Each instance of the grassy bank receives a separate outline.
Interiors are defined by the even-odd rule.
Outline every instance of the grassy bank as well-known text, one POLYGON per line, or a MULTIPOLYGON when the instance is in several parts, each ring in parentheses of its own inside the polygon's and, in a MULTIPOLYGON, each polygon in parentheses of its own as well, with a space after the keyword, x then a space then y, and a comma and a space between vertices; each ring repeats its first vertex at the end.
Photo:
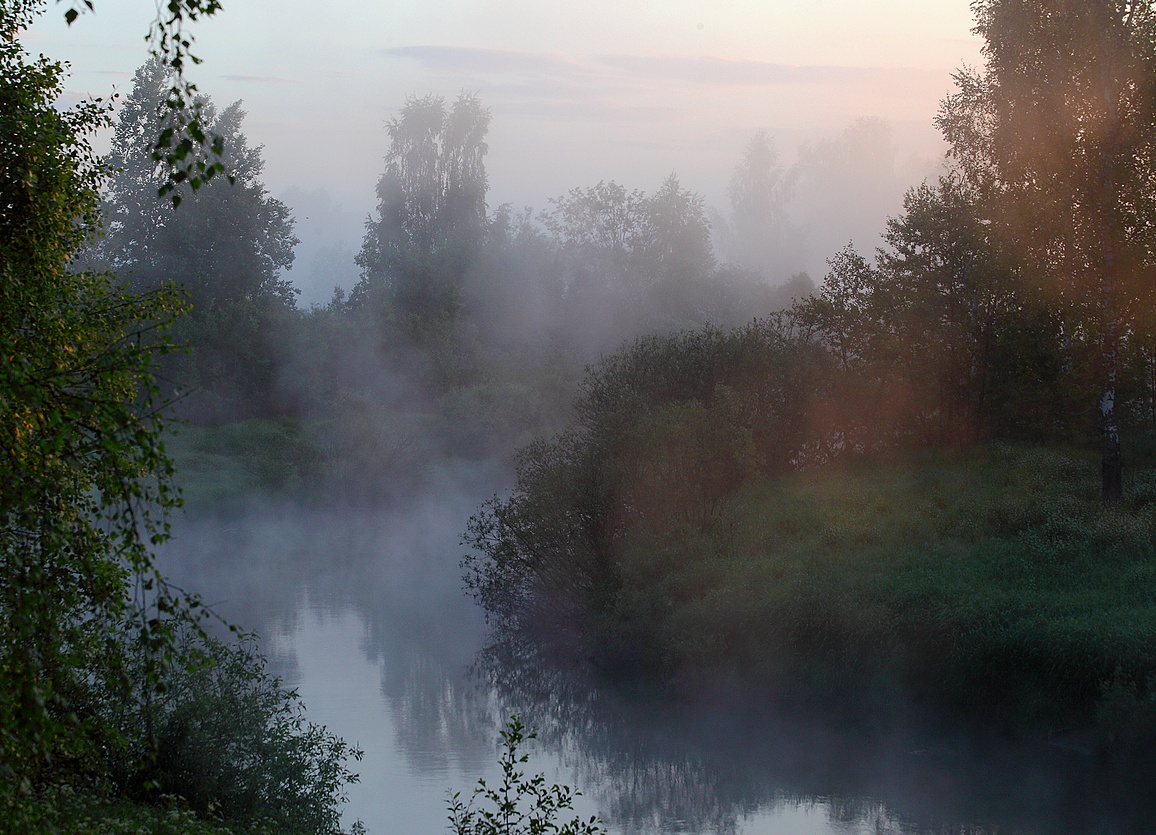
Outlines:
POLYGON ((421 492, 448 460, 466 464, 510 459, 513 449, 557 428, 558 419, 540 390, 513 384, 486 384, 450 391, 429 411, 400 411, 354 397, 335 404, 328 416, 307 418, 277 417, 218 424, 173 423, 166 442, 186 504, 199 507, 238 506, 258 496, 306 497, 310 500, 359 506, 389 504, 421 492))
POLYGON ((656 533, 631 532, 619 552, 622 589, 611 630, 625 646, 646 647, 666 671, 711 675, 735 673, 765 683, 807 680, 853 692, 868 684, 1012 722, 1047 727, 1090 716, 1095 704, 1142 708, 1147 678, 1156 672, 1156 471, 1133 472, 1124 505, 1106 508, 1100 501, 1097 463, 1089 454, 998 445, 964 454, 938 454, 902 461, 835 466, 748 482, 715 512, 656 533))
POLYGON ((327 499, 355 504, 387 501, 419 487, 433 456, 438 421, 432 416, 420 414, 392 414, 373 410, 352 411, 334 419, 305 421, 289 418, 264 419, 217 425, 179 425, 165 443, 177 469, 176 478, 187 504, 201 507, 238 504, 258 496, 324 495, 327 499))

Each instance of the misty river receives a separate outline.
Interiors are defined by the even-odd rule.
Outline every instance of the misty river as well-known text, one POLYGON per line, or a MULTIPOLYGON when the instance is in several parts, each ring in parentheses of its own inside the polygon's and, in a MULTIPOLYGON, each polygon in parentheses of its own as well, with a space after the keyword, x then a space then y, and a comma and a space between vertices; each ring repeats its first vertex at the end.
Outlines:
POLYGON ((722 685, 690 705, 607 689, 587 673, 559 670, 511 649, 487 651, 488 633, 481 611, 462 590, 459 540, 467 519, 504 481, 495 467, 479 464, 455 471, 404 508, 391 511, 270 504, 241 513, 197 514, 180 519, 160 566, 187 590, 199 592, 226 619, 258 632, 273 670, 301 693, 310 718, 365 749, 343 818, 347 825, 360 818, 370 833, 438 833, 447 831, 447 791, 469 792, 479 777, 496 778, 497 731, 513 711, 538 732, 528 769, 583 791, 575 808, 586 817, 597 813, 614 833, 725 833, 765 835, 796 833, 999 833, 1149 831, 1150 815, 1133 808, 1135 796, 1106 779, 1094 758, 1074 745, 1044 745, 1016 749, 963 734, 931 734, 912 718, 875 723, 829 715, 776 716, 722 685))

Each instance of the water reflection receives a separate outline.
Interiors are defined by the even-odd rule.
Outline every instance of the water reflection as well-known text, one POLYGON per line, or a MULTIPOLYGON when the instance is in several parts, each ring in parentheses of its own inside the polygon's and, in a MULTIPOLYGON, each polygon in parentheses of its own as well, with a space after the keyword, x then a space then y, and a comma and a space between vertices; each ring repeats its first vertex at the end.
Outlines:
POLYGON ((493 485, 483 473, 438 490, 398 512, 280 506, 193 517, 183 522, 162 564, 180 583, 205 595, 226 617, 262 633, 279 672, 300 689, 313 718, 366 748, 362 783, 351 792, 351 812, 377 833, 444 833, 446 789, 468 790, 479 776, 493 776, 496 728, 511 711, 539 730, 540 744, 531 765, 584 790, 582 813, 598 812, 619 833, 744 833, 748 835, 804 833, 1083 833, 1151 831, 1146 780, 1113 774, 1085 755, 1044 746, 1014 748, 960 734, 935 733, 914 720, 869 723, 803 710, 777 713, 721 684, 691 701, 607 686, 591 667, 545 653, 534 644, 510 640, 489 643, 480 613, 461 592, 458 538, 468 517, 493 485))
POLYGON ((1040 742, 1014 744, 887 711, 888 721, 872 722, 848 712, 799 708, 773 710, 738 690, 722 687, 690 700, 608 686, 591 667, 556 663, 555 655, 524 641, 506 640, 484 651, 479 666, 507 710, 517 710, 571 766, 579 781, 597 796, 598 809, 624 833, 709 832, 777 833, 797 830, 785 828, 792 814, 805 811, 812 827, 817 811, 826 818, 825 832, 988 833, 1104 833, 1153 831, 1153 776, 1120 770, 1085 753, 1040 742))

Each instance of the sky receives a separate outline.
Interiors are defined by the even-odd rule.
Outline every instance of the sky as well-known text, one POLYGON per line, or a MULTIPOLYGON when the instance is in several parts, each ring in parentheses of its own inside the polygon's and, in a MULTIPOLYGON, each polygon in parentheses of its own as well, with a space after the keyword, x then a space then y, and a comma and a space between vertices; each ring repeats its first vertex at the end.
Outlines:
MULTIPOLYGON (((881 117, 890 124, 901 159, 936 160, 944 150, 931 122, 939 102, 951 88, 952 71, 981 61, 967 0, 530 0, 399 0, 389 3, 342 0, 224 0, 224 11, 195 25, 196 53, 204 60, 191 77, 219 106, 243 99, 249 141, 264 146, 266 185, 295 206, 302 234, 324 214, 328 244, 345 228, 358 239, 387 147, 385 124, 411 94, 474 92, 492 112, 488 161, 491 207, 506 203, 540 209, 571 188, 609 180, 652 192, 671 171, 712 205, 725 206, 727 180, 751 136, 765 128, 789 162, 800 144, 833 135, 861 116, 881 117)), ((29 49, 72 62, 70 89, 77 96, 129 92, 133 72, 146 58, 145 36, 157 0, 101 0, 69 28, 62 19, 67 2, 52 6, 25 39, 29 49)))

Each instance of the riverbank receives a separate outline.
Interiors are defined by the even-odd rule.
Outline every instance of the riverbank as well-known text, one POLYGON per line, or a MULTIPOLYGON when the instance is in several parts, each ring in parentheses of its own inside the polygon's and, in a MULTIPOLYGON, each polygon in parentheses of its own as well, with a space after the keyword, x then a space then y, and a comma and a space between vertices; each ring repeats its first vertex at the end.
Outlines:
POLYGON ((900 692, 909 698, 1036 734, 1098 721, 1102 740, 1151 734, 1156 714, 1149 679, 1156 671, 1156 471, 1133 470, 1123 504, 1107 508, 1100 501, 1096 460, 1084 452, 999 445, 963 453, 930 453, 901 460, 862 462, 752 480, 730 495, 715 513, 657 531, 643 528, 628 531, 617 554, 622 587, 603 639, 608 658, 658 667, 674 681, 734 676, 777 691, 900 692))

